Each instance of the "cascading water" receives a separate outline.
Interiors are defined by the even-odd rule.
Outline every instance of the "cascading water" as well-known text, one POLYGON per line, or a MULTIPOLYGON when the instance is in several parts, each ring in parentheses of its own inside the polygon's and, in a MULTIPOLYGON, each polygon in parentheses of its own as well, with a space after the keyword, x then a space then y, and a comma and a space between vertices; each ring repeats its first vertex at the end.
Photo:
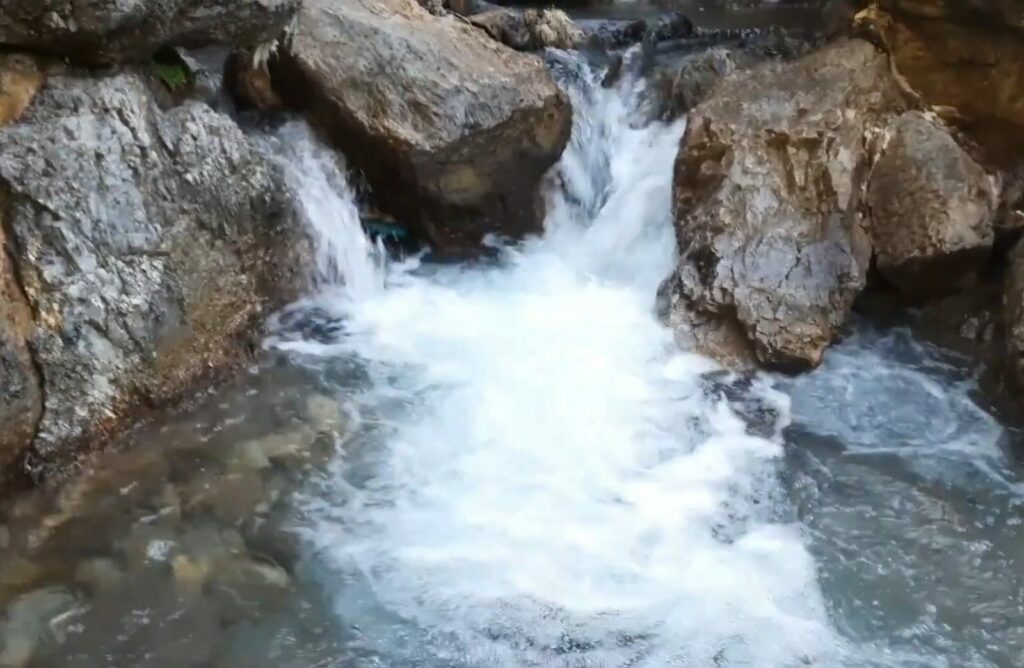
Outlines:
POLYGON ((473 265, 389 264, 365 237, 341 161, 301 124, 287 124, 262 142, 282 166, 311 233, 317 294, 281 312, 268 344, 282 351, 194 410, 141 429, 53 498, 43 489, 0 511, 0 666, 289 668, 689 667, 760 668, 1019 668, 1024 662, 1024 468, 1011 447, 1022 437, 975 404, 977 385, 962 362, 913 338, 909 330, 859 323, 816 371, 793 378, 736 376, 679 349, 654 315, 655 288, 674 262, 669 180, 682 126, 647 122, 643 80, 629 75, 611 91, 582 60, 558 53, 547 56, 575 105, 573 141, 546 184, 549 214, 545 236, 501 249, 499 260, 473 265))
MULTIPOLYGON (((671 269, 674 244, 669 211, 672 164, 683 127, 644 122, 637 110, 643 83, 631 78, 607 91, 584 63, 566 58, 553 65, 576 104, 572 143, 550 179, 547 235, 505 250, 497 267, 391 267, 387 289, 362 293, 364 265, 342 272, 355 288, 340 305, 335 297, 322 298, 317 307, 344 319, 340 337, 309 337, 283 328, 271 344, 313 358, 362 359, 372 383, 355 401, 367 430, 304 502, 310 515, 314 569, 351 632, 349 658, 391 666, 783 666, 827 663, 841 645, 830 628, 802 533, 776 505, 780 418, 773 437, 755 436, 701 378, 713 365, 675 348, 670 332, 656 320, 653 302, 657 284, 671 269)), ((341 226, 310 220, 317 234, 345 233, 341 226)))

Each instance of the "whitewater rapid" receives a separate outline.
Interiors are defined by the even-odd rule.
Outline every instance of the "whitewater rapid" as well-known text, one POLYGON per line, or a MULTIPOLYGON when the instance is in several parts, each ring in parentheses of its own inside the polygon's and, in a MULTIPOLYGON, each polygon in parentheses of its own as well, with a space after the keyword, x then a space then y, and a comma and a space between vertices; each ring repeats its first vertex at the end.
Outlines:
POLYGON ((758 391, 776 419, 767 429, 751 430, 707 380, 715 365, 700 356, 680 351, 654 312, 657 285, 672 269, 675 247, 670 214, 671 170, 683 126, 648 121, 641 103, 643 84, 631 77, 609 90, 584 63, 567 58, 552 66, 574 101, 574 129, 569 148, 549 177, 546 235, 501 250, 500 261, 481 265, 425 266, 414 260, 386 267, 361 235, 352 195, 338 163, 299 126, 284 129, 297 172, 292 186, 311 203, 303 209, 317 242, 322 293, 300 306, 336 323, 325 336, 281 325, 268 344, 306 359, 356 359, 369 379, 350 407, 364 430, 304 499, 315 568, 347 627, 357 666, 826 666, 842 645, 831 628, 801 528, 781 505, 778 471, 788 400, 766 386, 758 391))

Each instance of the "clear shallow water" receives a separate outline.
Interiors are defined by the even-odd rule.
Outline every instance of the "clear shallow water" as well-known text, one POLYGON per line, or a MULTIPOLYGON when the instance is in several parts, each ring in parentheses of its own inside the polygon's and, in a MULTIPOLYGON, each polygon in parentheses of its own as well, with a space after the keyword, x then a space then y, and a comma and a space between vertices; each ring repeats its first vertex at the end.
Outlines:
POLYGON ((128 451, 102 456, 88 475, 53 498, 25 498, 4 513, 0 560, 0 665, 69 666, 744 666, 1015 666, 1024 651, 1020 472, 1007 452, 1011 435, 970 401, 971 380, 902 333, 861 332, 830 353, 822 369, 797 379, 735 379, 697 356, 679 352, 654 315, 654 289, 671 267, 674 244, 669 215, 671 165, 682 127, 647 124, 636 83, 606 92, 582 64, 569 60, 552 65, 575 99, 574 144, 550 178, 548 233, 482 265, 435 267, 411 261, 385 268, 363 239, 340 165, 299 126, 288 126, 267 143, 289 165, 318 245, 319 295, 280 314, 268 343, 272 362, 195 412, 136 435, 128 451))

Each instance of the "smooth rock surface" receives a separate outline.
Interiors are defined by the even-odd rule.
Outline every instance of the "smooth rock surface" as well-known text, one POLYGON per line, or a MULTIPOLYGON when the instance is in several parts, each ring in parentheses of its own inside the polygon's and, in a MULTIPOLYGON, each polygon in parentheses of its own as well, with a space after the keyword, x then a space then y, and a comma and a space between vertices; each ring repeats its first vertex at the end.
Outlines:
POLYGON ((3 228, 9 257, 0 260, 0 282, 5 298, 0 309, 0 356, 5 383, 0 384, 0 419, 22 414, 22 421, 5 422, 5 450, 10 453, 31 445, 42 463, 60 460, 76 448, 102 438, 144 411, 169 404, 248 357, 254 332, 267 310, 297 296, 304 274, 299 258, 305 255, 306 239, 295 228, 279 172, 244 136, 231 119, 200 103, 188 103, 164 113, 155 106, 143 78, 129 73, 96 77, 75 73, 53 77, 19 123, 0 130, 0 191, 4 197, 3 228))
POLYGON ((86 63, 112 63, 146 59, 162 46, 183 46, 192 48, 217 44, 235 46, 254 46, 276 40, 289 24, 300 4, 300 0, 219 0, 215 2, 196 2, 192 0, 25 0, 4 0, 0 9, 0 43, 55 53, 86 63))
POLYGON ((473 251, 488 232, 517 237, 541 231, 543 206, 538 187, 543 173, 557 160, 568 139, 571 125, 571 106, 538 57, 512 51, 454 16, 433 17, 413 0, 354 1, 307 0, 301 11, 294 39, 270 65, 275 86, 289 105, 305 110, 355 167, 365 174, 377 203, 385 212, 414 227, 440 251, 473 251))
POLYGON ((891 282, 908 295, 926 295, 952 290, 966 273, 980 269, 986 259, 994 241, 993 214, 997 204, 996 188, 986 173, 956 142, 945 127, 917 110, 899 116, 891 131, 892 136, 872 170, 867 196, 870 218, 869 229, 878 269, 891 282))
POLYGON ((708 99, 691 111, 676 165, 673 201, 680 252, 679 268, 662 289, 682 344, 728 359, 750 357, 745 344, 759 363, 788 370, 817 366, 826 347, 835 339, 865 281, 871 252, 860 219, 863 181, 871 159, 870 138, 891 111, 903 105, 898 88, 891 82, 888 58, 871 44, 858 40, 841 40, 791 63, 764 65, 723 80, 708 99))

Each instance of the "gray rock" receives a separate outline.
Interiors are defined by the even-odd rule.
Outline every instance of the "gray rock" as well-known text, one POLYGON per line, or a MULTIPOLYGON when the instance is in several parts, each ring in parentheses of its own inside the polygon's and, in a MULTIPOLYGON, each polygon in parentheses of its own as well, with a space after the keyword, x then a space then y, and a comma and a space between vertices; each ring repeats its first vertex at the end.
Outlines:
POLYGON ((196 2, 190 0, 9 0, 4 0, 0 18, 0 42, 63 55, 87 63, 109 63, 145 59, 162 46, 183 46, 193 48, 212 45, 252 46, 273 41, 280 36, 294 16, 301 0, 220 0, 216 2, 196 2))
POLYGON ((302 7, 293 41, 270 65, 275 87, 290 105, 304 109, 367 178, 379 206, 400 221, 414 226, 441 251, 475 250, 487 232, 517 237, 541 230, 544 210, 538 187, 544 172, 557 160, 569 137, 572 108, 539 58, 531 54, 515 53, 454 16, 433 17, 412 0, 354 0, 342 3, 325 0, 308 0, 302 7))
POLYGON ((871 251, 860 218, 864 174, 871 161, 871 135, 890 111, 903 105, 886 57, 865 41, 842 39, 797 61, 760 66, 720 81, 709 98, 692 110, 675 168, 674 203, 680 260, 677 271, 662 288, 682 344, 726 358, 751 358, 773 367, 797 369, 816 365, 848 316, 853 301, 864 285, 871 251))
POLYGON ((872 170, 867 195, 870 217, 869 229, 878 270, 902 291, 913 296, 953 290, 965 274, 980 269, 987 257, 994 241, 993 215, 997 205, 996 189, 984 170, 959 146, 944 126, 920 112, 912 111, 901 115, 892 129, 892 136, 872 170))
POLYGON ((668 71, 659 72, 655 80, 664 93, 662 117, 667 119, 678 117, 706 99, 718 82, 736 72, 748 69, 760 63, 773 60, 783 61, 794 59, 805 54, 811 45, 808 40, 781 32, 766 31, 735 43, 721 45, 699 51, 683 58, 679 65, 668 71))
MULTIPOLYGON (((167 405, 247 358, 253 331, 267 310, 295 297, 302 284, 301 261, 307 242, 293 224, 280 173, 244 136, 232 120, 199 103, 188 103, 164 113, 155 106, 142 77, 127 73, 97 78, 73 73, 52 78, 19 123, 0 130, 0 194, 7 203, 3 227, 11 255, 16 292, 34 317, 28 326, 0 310, 0 357, 6 378, 24 377, 22 384, 0 386, 0 418, 12 406, 34 406, 34 382, 43 385, 43 410, 34 439, 34 451, 44 462, 56 462, 80 445, 102 438, 134 417, 142 409, 167 405), (25 364, 24 345, 33 352, 32 365, 25 364)), ((29 445, 23 437, 13 447, 29 445)))

